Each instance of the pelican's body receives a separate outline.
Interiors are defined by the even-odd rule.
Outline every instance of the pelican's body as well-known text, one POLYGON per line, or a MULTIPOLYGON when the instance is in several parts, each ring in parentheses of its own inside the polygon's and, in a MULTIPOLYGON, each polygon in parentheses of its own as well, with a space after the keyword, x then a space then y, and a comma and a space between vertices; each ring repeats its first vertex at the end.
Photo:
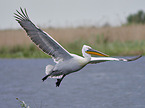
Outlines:
POLYGON ((17 12, 18 14, 15 13, 15 17, 18 22, 27 33, 28 35, 35 44, 42 50, 53 58, 56 63, 57 64, 53 66, 51 65, 47 65, 46 68, 46 76, 42 79, 43 81, 47 79, 48 77, 53 78, 59 78, 61 79, 57 79, 56 85, 58 88, 60 84, 64 77, 69 74, 77 71, 81 69, 85 66, 90 63, 98 63, 108 61, 132 61, 137 59, 141 57, 142 56, 135 57, 137 58, 129 59, 119 58, 107 57, 109 56, 105 54, 96 50, 93 50, 90 46, 84 45, 82 49, 82 53, 83 57, 73 54, 70 53, 65 49, 56 41, 48 34, 43 31, 34 25, 29 18, 26 11, 26 8, 24 12, 20 7, 21 13, 18 10, 17 12), (106 56, 104 57, 91 57, 92 53, 93 55, 106 56))
POLYGON ((55 65, 56 69, 61 69, 59 70, 63 71, 64 74, 68 74, 72 72, 78 71, 79 70, 87 64, 87 60, 86 62, 85 58, 75 55, 73 55, 72 58, 63 62, 61 62, 55 65))
POLYGON ((70 73, 75 72, 81 69, 86 65, 87 65, 89 61, 87 59, 77 55, 71 54, 72 56, 72 58, 68 60, 58 63, 54 66, 53 70, 50 70, 55 72, 52 73, 52 77, 55 76, 64 75, 62 74, 68 75, 70 73))

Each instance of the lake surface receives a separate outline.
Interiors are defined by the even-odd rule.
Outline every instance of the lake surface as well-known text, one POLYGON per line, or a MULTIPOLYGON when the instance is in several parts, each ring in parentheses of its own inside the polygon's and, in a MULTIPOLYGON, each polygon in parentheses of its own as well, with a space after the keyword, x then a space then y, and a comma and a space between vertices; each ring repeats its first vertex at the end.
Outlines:
POLYGON ((56 79, 48 79, 43 83, 41 79, 45 76, 45 66, 48 64, 54 64, 51 59, 0 59, 0 108, 20 108, 20 103, 15 99, 18 98, 23 101, 32 108, 145 108, 145 57, 143 57, 138 60, 131 62, 107 62, 98 64, 88 65, 80 71, 76 73, 73 73, 65 77, 61 84, 59 88, 56 88, 55 85, 56 79))

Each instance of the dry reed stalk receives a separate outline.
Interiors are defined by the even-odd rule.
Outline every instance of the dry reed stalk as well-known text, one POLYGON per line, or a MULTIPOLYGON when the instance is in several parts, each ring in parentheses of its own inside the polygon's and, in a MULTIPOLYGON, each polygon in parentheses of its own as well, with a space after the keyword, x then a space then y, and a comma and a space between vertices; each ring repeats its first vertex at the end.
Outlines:
MULTIPOLYGON (((136 40, 145 40, 145 25, 131 25, 133 26, 129 26, 113 27, 101 27, 103 28, 88 27, 70 28, 52 28, 42 29, 45 31, 51 35, 52 35, 52 37, 61 43, 65 44, 68 43, 72 42, 78 39, 82 39, 87 41, 91 41, 93 42, 95 36, 96 39, 96 36, 102 36, 102 35, 111 42, 111 41, 115 41, 117 40, 122 41, 126 41, 131 40, 129 41, 136 40)), ((30 40, 26 35, 26 33, 22 30, 1 30, 0 33, 0 47, 5 46, 9 46, 24 45, 28 45, 32 42, 30 40)))

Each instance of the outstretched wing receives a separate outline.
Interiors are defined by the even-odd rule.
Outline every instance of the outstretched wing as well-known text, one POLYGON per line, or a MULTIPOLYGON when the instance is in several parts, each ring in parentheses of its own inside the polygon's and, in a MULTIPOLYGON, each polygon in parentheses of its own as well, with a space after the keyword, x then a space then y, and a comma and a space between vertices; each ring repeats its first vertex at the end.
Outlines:
POLYGON ((129 61, 133 61, 138 59, 143 56, 141 55, 138 56, 133 58, 127 59, 123 58, 119 58, 107 57, 91 57, 91 61, 88 63, 93 64, 107 61, 124 61, 128 62, 129 61))
POLYGON ((57 42, 48 34, 43 31, 34 25, 29 18, 25 8, 23 11, 21 7, 20 9, 22 11, 15 10, 18 12, 13 14, 15 14, 15 16, 14 16, 23 29, 25 30, 27 34, 36 45, 42 50, 49 55, 53 57, 56 62, 58 62, 68 59, 72 57, 68 51, 66 50, 57 42))

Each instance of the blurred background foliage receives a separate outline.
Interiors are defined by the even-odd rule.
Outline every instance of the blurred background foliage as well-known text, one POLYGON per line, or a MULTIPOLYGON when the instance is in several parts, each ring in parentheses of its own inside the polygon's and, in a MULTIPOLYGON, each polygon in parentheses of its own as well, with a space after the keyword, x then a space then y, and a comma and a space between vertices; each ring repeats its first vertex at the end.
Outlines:
POLYGON ((145 24, 145 12, 143 10, 139 10, 137 13, 131 14, 127 17, 127 24, 145 24))
MULTIPOLYGON (((95 26, 90 27, 86 27, 68 28, 44 28, 43 30, 52 35, 53 38, 57 40, 60 44, 70 52, 76 54, 81 55, 81 49, 84 44, 91 46, 93 48, 110 55, 113 56, 129 56, 142 54, 145 55, 145 12, 141 10, 139 10, 139 11, 133 14, 128 15, 126 19, 126 23, 121 26, 115 27, 108 26, 98 27, 93 27, 95 26)), ((44 53, 38 48, 34 45, 26 35, 26 34, 23 30, 19 29, 20 30, 0 30, 0 58, 45 58, 49 57, 48 55, 44 53)))

